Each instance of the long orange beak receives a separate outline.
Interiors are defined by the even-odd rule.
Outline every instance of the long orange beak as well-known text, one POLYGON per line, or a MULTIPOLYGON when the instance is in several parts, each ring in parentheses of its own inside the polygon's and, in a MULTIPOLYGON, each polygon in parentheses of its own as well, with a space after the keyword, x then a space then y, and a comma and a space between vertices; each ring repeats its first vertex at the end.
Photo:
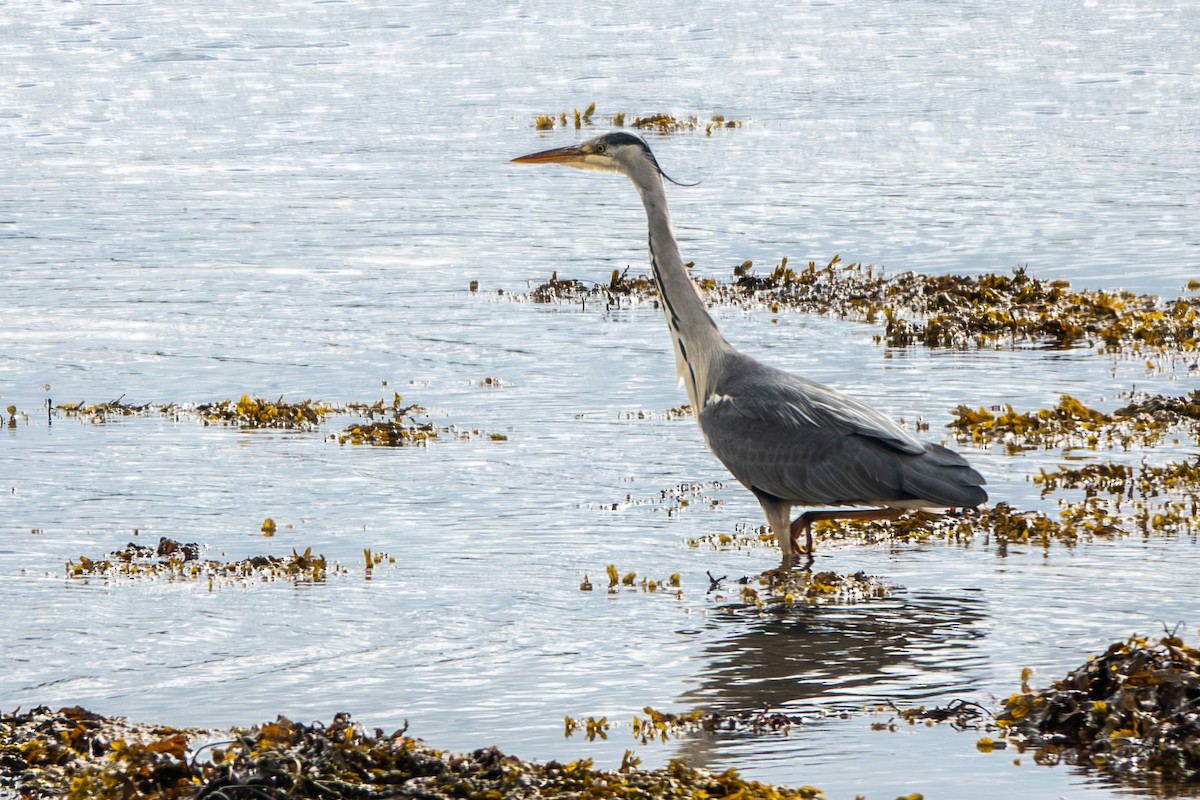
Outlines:
POLYGON ((554 163, 569 163, 582 160, 586 155, 580 146, 566 146, 525 155, 512 159, 511 163, 533 164, 554 163))

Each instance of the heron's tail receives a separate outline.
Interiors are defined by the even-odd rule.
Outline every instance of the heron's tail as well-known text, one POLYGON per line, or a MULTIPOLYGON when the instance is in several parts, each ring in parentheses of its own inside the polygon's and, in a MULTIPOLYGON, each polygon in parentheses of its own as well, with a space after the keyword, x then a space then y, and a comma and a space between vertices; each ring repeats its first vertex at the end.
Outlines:
POLYGON ((940 445, 927 442, 925 452, 907 463, 903 479, 905 492, 936 505, 948 507, 976 507, 988 499, 987 493, 982 487, 987 481, 962 456, 940 445))

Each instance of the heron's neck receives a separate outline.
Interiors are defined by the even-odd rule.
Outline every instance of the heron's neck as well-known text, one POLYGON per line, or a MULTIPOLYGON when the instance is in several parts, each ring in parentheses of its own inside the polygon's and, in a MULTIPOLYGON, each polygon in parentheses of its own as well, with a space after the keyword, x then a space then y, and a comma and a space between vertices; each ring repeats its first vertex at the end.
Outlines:
POLYGON ((732 349, 707 311, 706 304, 683 264, 673 232, 662 181, 658 174, 634 180, 640 192, 648 218, 650 262, 674 344, 679 377, 687 391, 696 417, 713 390, 720 362, 732 349))

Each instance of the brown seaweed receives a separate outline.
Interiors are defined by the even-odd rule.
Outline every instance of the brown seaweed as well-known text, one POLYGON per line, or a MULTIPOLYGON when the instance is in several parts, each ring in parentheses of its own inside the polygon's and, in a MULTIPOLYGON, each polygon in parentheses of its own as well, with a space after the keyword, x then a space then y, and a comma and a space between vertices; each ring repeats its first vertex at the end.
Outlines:
MULTIPOLYGON (((1200 297, 1168 299, 1122 291, 1076 290, 1067 281, 1039 279, 1016 267, 1010 275, 929 275, 907 272, 889 276, 871 266, 844 262, 836 255, 823 267, 812 261, 797 269, 784 258, 766 274, 759 274, 750 260, 734 266, 728 282, 705 277, 696 281, 712 304, 807 311, 880 324, 884 327, 875 340, 892 347, 991 348, 1031 345, 1058 348, 1089 346, 1106 353, 1151 354, 1200 351, 1200 297)), ((549 289, 535 288, 530 295, 541 295, 541 302, 582 302, 602 300, 605 307, 636 301, 658 302, 651 278, 624 274, 608 282, 591 285, 568 279, 549 289)))
POLYGON ((290 556, 260 555, 229 561, 201 558, 201 547, 195 542, 184 544, 163 536, 156 549, 132 543, 96 559, 81 555, 65 564, 67 577, 72 579, 113 578, 158 578, 180 581, 207 581, 209 586, 253 580, 263 581, 284 579, 298 582, 323 583, 329 571, 344 572, 344 568, 328 562, 324 556, 312 554, 311 548, 306 548, 302 554, 293 548, 290 556))

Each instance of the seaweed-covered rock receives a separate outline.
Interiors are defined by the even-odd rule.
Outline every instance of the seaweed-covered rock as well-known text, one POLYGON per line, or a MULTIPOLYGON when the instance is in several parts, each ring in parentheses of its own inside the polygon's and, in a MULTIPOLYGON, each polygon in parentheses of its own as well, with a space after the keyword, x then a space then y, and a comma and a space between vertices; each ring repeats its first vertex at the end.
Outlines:
POLYGON ((1023 691, 1008 698, 996 722, 1009 731, 1009 737, 1027 741, 1038 747, 1038 760, 1052 762, 1062 758, 1075 763, 1094 764, 1122 774, 1156 773, 1173 780, 1193 780, 1200 777, 1200 651, 1187 646, 1176 636, 1163 636, 1156 644, 1138 636, 1111 645, 1101 657, 1093 658, 1044 691, 1023 691))
POLYGON ((15 790, 19 797, 122 798, 217 800, 270 800, 288 798, 344 798, 415 797, 430 800, 570 797, 579 800, 728 797, 757 800, 823 800, 823 792, 812 787, 786 788, 741 779, 734 770, 714 773, 673 762, 661 769, 641 770, 630 756, 620 770, 597 770, 589 760, 539 764, 508 756, 491 746, 460 755, 438 751, 400 730, 386 736, 380 729, 370 733, 341 713, 328 725, 305 725, 280 717, 274 723, 217 733, 137 725, 72 707, 55 712, 43 707, 28 712, 0 715, 0 790, 15 790), (223 742, 191 751, 192 737, 228 738, 223 742))
POLYGON ((200 732, 133 723, 120 718, 106 718, 77 706, 54 711, 44 706, 25 712, 0 715, 0 796, 90 798, 189 798, 197 787, 186 754, 190 736, 200 732), (15 790, 15 795, 6 794, 6 790, 15 790))

